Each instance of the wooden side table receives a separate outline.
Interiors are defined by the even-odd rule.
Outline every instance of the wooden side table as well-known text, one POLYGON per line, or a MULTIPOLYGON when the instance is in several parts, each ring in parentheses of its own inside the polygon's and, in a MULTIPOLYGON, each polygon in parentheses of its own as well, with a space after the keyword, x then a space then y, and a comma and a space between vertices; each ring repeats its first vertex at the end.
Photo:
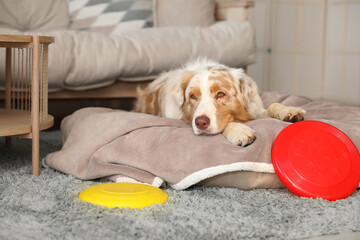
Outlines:
POLYGON ((38 176, 39 174, 39 131, 52 127, 54 123, 54 117, 48 114, 48 45, 55 42, 53 37, 22 35, 0 35, 0 48, 6 48, 5 55, 6 66, 5 69, 5 109, 0 109, 0 136, 6 136, 6 146, 10 148, 11 142, 11 137, 15 137, 32 138, 32 174, 38 176))

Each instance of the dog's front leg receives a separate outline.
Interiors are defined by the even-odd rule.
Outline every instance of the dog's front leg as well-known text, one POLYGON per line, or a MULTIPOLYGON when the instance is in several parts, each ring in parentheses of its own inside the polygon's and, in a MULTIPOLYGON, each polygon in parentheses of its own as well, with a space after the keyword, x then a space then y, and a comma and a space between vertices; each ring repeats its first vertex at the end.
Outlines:
POLYGON ((241 146, 245 146, 250 144, 253 143, 256 138, 256 135, 254 130, 247 126, 241 123, 237 122, 229 122, 225 128, 222 133, 227 140, 233 144, 241 146))
POLYGON ((306 112, 304 109, 297 107, 289 107, 279 103, 272 103, 267 109, 267 113, 270 117, 279 119, 283 121, 290 122, 296 122, 304 120, 304 116, 306 112))

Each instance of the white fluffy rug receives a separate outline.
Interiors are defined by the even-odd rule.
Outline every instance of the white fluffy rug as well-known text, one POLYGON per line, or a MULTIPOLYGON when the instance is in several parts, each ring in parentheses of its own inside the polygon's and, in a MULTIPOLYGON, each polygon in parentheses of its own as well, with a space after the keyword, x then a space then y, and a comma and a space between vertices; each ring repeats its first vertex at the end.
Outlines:
MULTIPOLYGON (((345 199, 334 202, 330 202, 319 199, 309 199, 296 197, 285 189, 279 190, 259 190, 243 191, 236 189, 194 187, 184 191, 177 191, 167 188, 163 189, 169 194, 169 199, 165 204, 145 208, 141 210, 119 209, 109 209, 92 205, 80 201, 77 196, 80 191, 102 181, 82 181, 54 170, 41 168, 41 174, 38 178, 31 175, 31 140, 14 140, 12 148, 7 150, 4 146, 4 138, 0 138, 0 239, 113 239, 302 239, 324 235, 341 234, 352 232, 360 232, 360 191, 358 190, 351 196, 345 199)), ((61 148, 61 137, 59 131, 48 131, 41 133, 41 157, 61 148)))

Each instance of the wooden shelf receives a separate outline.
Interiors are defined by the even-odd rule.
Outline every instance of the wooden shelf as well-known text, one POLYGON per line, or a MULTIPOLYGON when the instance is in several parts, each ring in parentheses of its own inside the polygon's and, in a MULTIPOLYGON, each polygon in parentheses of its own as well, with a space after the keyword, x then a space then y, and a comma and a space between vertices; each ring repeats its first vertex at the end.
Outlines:
MULTIPOLYGON (((30 35, 0 35, 0 42, 15 43, 31 43, 32 41, 32 36, 30 35)), ((39 39, 40 43, 54 43, 55 40, 54 37, 46 36, 39 36, 39 39)))
POLYGON ((18 137, 32 138, 32 174, 38 176, 39 174, 39 153, 40 131, 51 127, 54 123, 54 117, 48 114, 48 45, 54 42, 54 38, 50 37, 34 35, 0 35, 0 48, 6 48, 5 53, 5 109, 0 109, 0 135, 5 137, 5 144, 8 149, 11 145, 11 136, 18 137), (23 95, 15 94, 15 90, 19 92, 23 91, 30 93, 27 97, 23 98, 23 95), (28 109, 31 105, 31 111, 27 110, 14 110, 17 108, 28 109), (24 82, 28 84, 19 84, 24 82))
MULTIPOLYGON (((28 134, 32 132, 31 121, 31 111, 16 110, 12 110, 0 109, 0 136, 14 136, 19 135, 28 134)), ((54 123, 54 117, 48 114, 47 118, 43 121, 40 121, 40 131, 50 128, 54 123)))

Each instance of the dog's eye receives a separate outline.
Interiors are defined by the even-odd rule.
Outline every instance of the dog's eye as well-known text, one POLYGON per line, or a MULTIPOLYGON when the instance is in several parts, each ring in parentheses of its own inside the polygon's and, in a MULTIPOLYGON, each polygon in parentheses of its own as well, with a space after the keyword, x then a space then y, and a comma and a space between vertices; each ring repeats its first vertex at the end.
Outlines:
POLYGON ((221 98, 223 98, 225 95, 226 94, 222 92, 218 92, 216 96, 216 99, 221 98))
POLYGON ((193 94, 191 94, 190 98, 194 100, 197 100, 197 97, 193 94))

